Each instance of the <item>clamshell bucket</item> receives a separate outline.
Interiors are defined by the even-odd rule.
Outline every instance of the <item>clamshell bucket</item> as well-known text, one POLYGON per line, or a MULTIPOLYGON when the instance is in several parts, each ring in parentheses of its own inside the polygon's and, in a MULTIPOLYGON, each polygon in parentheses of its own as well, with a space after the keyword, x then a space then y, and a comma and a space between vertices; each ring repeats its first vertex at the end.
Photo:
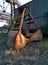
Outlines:
MULTIPOLYGON (((30 41, 37 41, 37 40, 42 40, 43 36, 42 36, 42 32, 41 29, 38 24, 36 23, 36 21, 34 20, 33 16, 30 14, 29 10, 25 6, 22 11, 23 11, 21 15, 22 15, 21 19, 20 19, 21 21, 20 21, 20 25, 17 20, 14 23, 16 26, 15 26, 15 29, 14 29, 14 24, 11 30, 9 31, 9 34, 8 34, 7 44, 9 47, 14 47, 15 50, 19 50, 19 49, 22 49, 26 45, 26 43, 30 42, 30 41), (27 14, 27 16, 30 18, 26 19, 27 18, 25 14, 27 14), (24 22, 26 23, 26 26, 24 26, 25 25, 24 22), (27 28, 28 30, 26 30, 26 26, 27 26, 27 28), (17 27, 19 27, 18 29, 17 27), (30 20, 32 20, 30 21, 30 20), (31 25, 31 24, 33 24, 31 25), (28 22, 29 21, 29 22, 28 22), (13 29, 14 29, 14 30, 13 29), (26 31, 25 31, 26 30, 26 31), (25 33, 26 32, 26 33, 25 33)), ((18 18, 19 16, 17 18, 19 20, 18 18)))

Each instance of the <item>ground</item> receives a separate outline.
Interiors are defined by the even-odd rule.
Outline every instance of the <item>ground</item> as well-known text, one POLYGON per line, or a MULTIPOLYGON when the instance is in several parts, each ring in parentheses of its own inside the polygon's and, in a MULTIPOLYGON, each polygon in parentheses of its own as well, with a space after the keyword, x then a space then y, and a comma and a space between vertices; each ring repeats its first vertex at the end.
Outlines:
POLYGON ((0 34, 0 65, 48 65, 48 38, 45 38, 41 41, 37 42, 33 42, 29 43, 22 49, 16 53, 12 48, 8 48, 7 43, 6 45, 7 38, 7 34, 0 34))

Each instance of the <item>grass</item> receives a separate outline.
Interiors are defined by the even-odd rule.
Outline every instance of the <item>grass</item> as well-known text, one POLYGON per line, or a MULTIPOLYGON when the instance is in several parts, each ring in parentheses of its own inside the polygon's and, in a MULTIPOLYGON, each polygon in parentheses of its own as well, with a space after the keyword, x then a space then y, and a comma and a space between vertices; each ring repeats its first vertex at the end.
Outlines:
POLYGON ((44 38, 43 40, 39 42, 40 45, 46 47, 48 47, 48 38, 44 38))
POLYGON ((7 39, 7 33, 0 33, 0 42, 5 42, 7 39))
POLYGON ((0 65, 48 65, 48 38, 44 38, 42 41, 38 42, 31 42, 31 44, 24 46, 26 47, 22 49, 17 53, 12 50, 14 49, 8 48, 7 44, 6 46, 7 34, 0 34, 0 65))

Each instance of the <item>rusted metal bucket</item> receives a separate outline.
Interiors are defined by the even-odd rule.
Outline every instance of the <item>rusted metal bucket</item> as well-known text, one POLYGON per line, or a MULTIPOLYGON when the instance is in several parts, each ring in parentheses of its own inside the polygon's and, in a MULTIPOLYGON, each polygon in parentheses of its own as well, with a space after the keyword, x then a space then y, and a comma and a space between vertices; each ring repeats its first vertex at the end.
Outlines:
MULTIPOLYGON (((36 22, 33 17, 30 13, 28 9, 26 8, 23 9, 22 17, 19 28, 19 30, 12 31, 14 30, 9 31, 7 42, 7 45, 10 47, 14 47, 15 50, 18 50, 24 47, 26 44, 27 43, 31 41, 40 40, 42 40, 43 36, 42 37, 42 32, 39 26, 36 22), (34 28, 38 28, 37 29, 34 33, 32 31, 31 33, 29 32, 26 33, 26 35, 23 35, 22 31, 22 27, 24 19, 24 16, 27 9, 27 12, 29 12, 28 15, 30 17, 31 17, 35 24, 36 25, 38 26, 34 28)), ((31 31, 31 30, 30 29, 30 31, 31 31)))

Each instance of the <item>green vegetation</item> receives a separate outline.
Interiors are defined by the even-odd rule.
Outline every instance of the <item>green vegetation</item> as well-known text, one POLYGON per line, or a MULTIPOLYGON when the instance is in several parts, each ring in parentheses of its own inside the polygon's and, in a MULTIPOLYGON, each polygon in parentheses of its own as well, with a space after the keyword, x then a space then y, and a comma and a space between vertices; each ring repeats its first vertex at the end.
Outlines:
POLYGON ((48 38, 43 38, 45 39, 39 42, 39 43, 41 46, 48 47, 48 38))
POLYGON ((0 33, 0 42, 6 42, 8 33, 0 33))
POLYGON ((43 34, 44 37, 48 37, 48 25, 44 25, 46 26, 41 27, 43 34))
POLYGON ((36 42, 32 42, 27 44, 24 48, 20 50, 16 53, 13 49, 9 48, 8 47, 6 43, 7 39, 7 34, 5 32, 4 34, 0 34, 0 65, 48 65, 48 38, 44 38, 42 41, 36 42))
POLYGON ((42 15, 45 16, 46 16, 45 21, 45 25, 44 25, 41 27, 43 34, 44 37, 48 37, 48 12, 46 12, 42 15))

